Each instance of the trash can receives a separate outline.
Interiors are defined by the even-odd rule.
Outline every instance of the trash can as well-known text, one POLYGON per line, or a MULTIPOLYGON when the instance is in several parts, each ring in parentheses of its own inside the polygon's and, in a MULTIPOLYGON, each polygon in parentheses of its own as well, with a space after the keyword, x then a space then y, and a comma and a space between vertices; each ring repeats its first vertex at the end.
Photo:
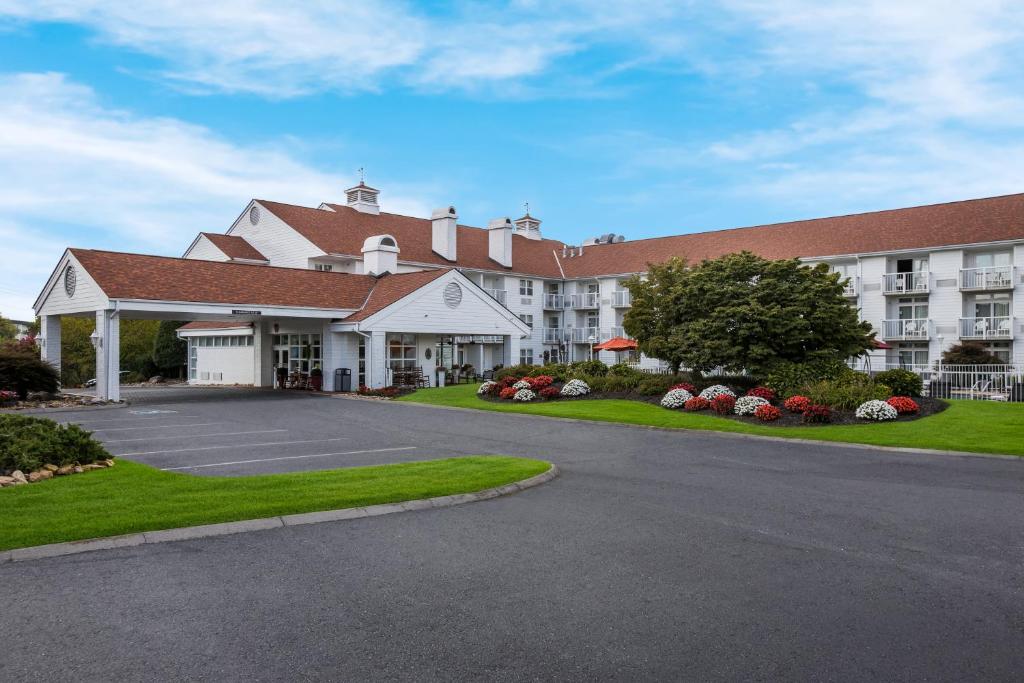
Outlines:
POLYGON ((335 373, 334 391, 351 392, 352 390, 352 373, 350 368, 337 368, 335 373))

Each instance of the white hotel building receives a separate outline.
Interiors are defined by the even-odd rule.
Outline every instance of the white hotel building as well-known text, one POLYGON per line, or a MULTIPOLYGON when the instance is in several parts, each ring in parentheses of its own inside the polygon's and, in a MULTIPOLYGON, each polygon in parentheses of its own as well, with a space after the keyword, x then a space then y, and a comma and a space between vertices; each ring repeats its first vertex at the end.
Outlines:
MULTIPOLYGON (((346 191, 346 204, 325 203, 313 208, 253 199, 224 234, 200 233, 180 259, 81 249, 67 249, 36 301, 43 357, 59 364, 61 315, 96 317, 97 394, 117 398, 119 319, 150 318, 194 321, 179 331, 189 342, 189 378, 191 383, 272 386, 278 366, 298 373, 321 367, 325 389, 334 390, 335 369, 350 369, 352 385, 386 386, 396 370, 420 370, 434 381, 434 366, 469 363, 482 370, 501 364, 587 359, 594 343, 624 334, 621 321, 631 302, 623 280, 675 255, 693 262, 747 249, 768 258, 798 257, 809 263, 824 262, 848 277, 847 296, 890 348, 872 352, 874 368, 888 364, 925 365, 939 359, 942 350, 962 341, 978 341, 1003 359, 1020 362, 1024 351, 1024 295, 1024 194, 789 223, 629 241, 608 234, 576 246, 541 237, 540 221, 530 216, 492 220, 485 229, 459 225, 455 207, 440 208, 428 219, 380 212, 377 190, 361 184, 346 191)), ((603 351, 601 361, 615 362, 615 354, 603 351)))

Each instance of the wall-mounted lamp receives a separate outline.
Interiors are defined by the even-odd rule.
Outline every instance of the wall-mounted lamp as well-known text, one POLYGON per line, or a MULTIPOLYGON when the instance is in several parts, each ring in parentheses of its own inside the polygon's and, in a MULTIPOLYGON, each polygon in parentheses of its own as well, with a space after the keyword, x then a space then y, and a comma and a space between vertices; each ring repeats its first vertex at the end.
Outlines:
POLYGON ((102 347, 102 338, 99 334, 97 330, 94 329, 89 338, 91 343, 94 348, 98 349, 102 347))

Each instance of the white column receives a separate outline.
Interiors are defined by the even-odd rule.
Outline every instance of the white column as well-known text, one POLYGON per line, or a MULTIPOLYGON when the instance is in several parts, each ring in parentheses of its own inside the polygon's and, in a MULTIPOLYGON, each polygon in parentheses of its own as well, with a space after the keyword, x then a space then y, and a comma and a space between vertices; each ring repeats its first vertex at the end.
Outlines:
POLYGON ((369 353, 369 357, 367 361, 368 372, 367 385, 371 388, 381 388, 387 385, 386 360, 386 333, 382 331, 373 331, 367 349, 369 353))
POLYGON ((105 400, 120 401, 119 382, 119 316, 114 310, 97 310, 96 315, 96 331, 99 336, 96 349, 96 397, 105 400))
POLYGON ((253 381, 255 387, 265 386, 263 374, 264 361, 263 352, 263 326, 262 321, 257 319, 253 324, 253 381))
POLYGON ((519 364, 521 343, 521 339, 518 333, 504 336, 504 343, 503 366, 508 367, 519 364))
POLYGON ((485 343, 481 343, 477 345, 478 351, 477 373, 482 374, 484 370, 488 369, 490 368, 485 368, 485 343))
POLYGON ((61 316, 40 316, 40 332, 38 341, 41 349, 41 359, 52 365, 60 372, 61 366, 61 316))

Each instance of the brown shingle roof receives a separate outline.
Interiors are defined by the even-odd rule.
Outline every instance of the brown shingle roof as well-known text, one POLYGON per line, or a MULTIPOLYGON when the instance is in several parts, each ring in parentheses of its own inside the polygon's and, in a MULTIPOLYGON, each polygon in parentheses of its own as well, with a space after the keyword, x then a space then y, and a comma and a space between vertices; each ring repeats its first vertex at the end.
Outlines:
POLYGON ((485 270, 525 273, 554 278, 562 277, 554 253, 561 250, 563 243, 555 240, 530 240, 520 236, 513 236, 513 259, 511 268, 505 268, 488 257, 488 230, 461 225, 457 229, 457 264, 447 260, 432 251, 432 229, 430 220, 388 213, 374 214, 363 213, 346 206, 329 204, 335 211, 304 207, 263 200, 256 200, 326 253, 360 256, 364 240, 372 235, 389 234, 396 237, 402 261, 485 270))
POLYGON ((619 244, 587 246, 582 256, 562 259, 562 265, 567 277, 592 277, 597 275, 642 272, 647 269, 647 264, 662 262, 673 256, 683 257, 692 262, 746 250, 768 258, 820 257, 1024 239, 1024 194, 1006 196, 769 225, 623 242, 619 244))
POLYGON ((401 274, 387 275, 379 279, 362 309, 344 319, 345 322, 357 322, 365 319, 429 283, 447 273, 451 269, 438 269, 432 270, 401 274))
POLYGON ((266 257, 242 237, 222 234, 203 232, 202 234, 208 239, 221 251, 231 259, 240 259, 262 261, 267 261, 266 257))
POLYGON ((275 267, 227 262, 219 262, 71 248, 72 253, 110 298, 149 300, 307 307, 329 309, 359 309, 363 304, 376 281, 372 276, 275 267))

